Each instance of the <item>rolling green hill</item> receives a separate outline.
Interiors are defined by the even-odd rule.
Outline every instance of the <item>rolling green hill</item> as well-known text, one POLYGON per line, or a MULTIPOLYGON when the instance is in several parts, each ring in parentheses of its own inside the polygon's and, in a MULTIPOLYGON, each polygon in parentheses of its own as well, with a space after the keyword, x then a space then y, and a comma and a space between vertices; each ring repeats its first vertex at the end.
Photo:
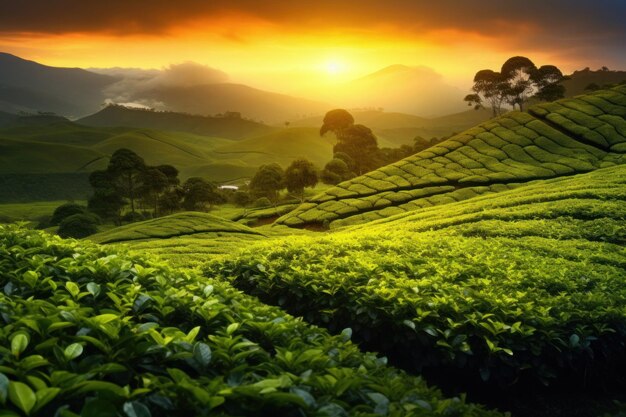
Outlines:
POLYGON ((333 227, 370 221, 421 208, 463 200, 485 193, 502 191, 536 179, 544 179, 586 172, 625 162, 626 144, 626 85, 554 103, 541 104, 531 107, 528 113, 512 112, 479 125, 415 155, 343 183, 318 195, 292 212, 279 219, 276 223, 299 227, 329 224, 333 227))
MULTIPOLYGON (((491 115, 489 111, 484 109, 479 111, 471 110, 434 118, 426 118, 408 114, 378 111, 350 111, 359 123, 371 128, 381 142, 380 146, 395 147, 405 144, 412 145, 415 137, 420 136, 426 139, 434 137, 445 137, 465 130, 489 119, 491 115)), ((310 127, 319 128, 322 124, 323 115, 294 121, 292 125, 298 127, 310 127)))
POLYGON ((121 106, 108 106, 94 114, 80 119, 78 123, 89 126, 100 127, 116 127, 120 126, 192 133, 198 135, 219 137, 236 140, 257 136, 269 133, 277 129, 260 123, 234 117, 211 117, 172 112, 159 112, 150 110, 129 108, 121 106))
POLYGON ((275 162, 285 167, 295 158, 304 156, 321 168, 331 157, 333 140, 329 138, 320 138, 317 129, 307 128, 270 129, 271 133, 235 141, 219 137, 205 136, 187 132, 119 127, 93 127, 75 123, 61 117, 49 115, 7 117, 7 123, 0 128, 0 183, 8 186, 0 191, 0 201, 7 202, 33 201, 47 199, 86 199, 89 193, 87 178, 89 172, 106 167, 109 155, 119 148, 128 148, 140 155, 150 165, 169 164, 179 168, 182 180, 194 176, 200 176, 216 182, 243 180, 252 176, 260 165, 275 162), (27 183, 19 184, 19 177, 28 179, 27 183), (65 189, 58 186, 63 180, 67 182, 65 189), (34 188, 30 185, 33 181, 38 184, 34 188))

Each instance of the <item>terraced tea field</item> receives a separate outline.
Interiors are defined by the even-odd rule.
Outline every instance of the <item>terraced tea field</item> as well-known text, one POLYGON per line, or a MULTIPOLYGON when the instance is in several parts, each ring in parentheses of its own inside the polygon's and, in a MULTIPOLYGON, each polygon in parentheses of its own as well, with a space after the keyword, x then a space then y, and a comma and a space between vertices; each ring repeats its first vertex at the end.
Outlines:
MULTIPOLYGON (((601 382, 620 381, 626 365, 623 347, 626 343, 626 248, 626 165, 600 169, 586 174, 536 182, 507 191, 480 196, 464 201, 424 209, 322 235, 274 240, 249 247, 237 256, 213 261, 204 268, 206 276, 221 276, 249 294, 335 332, 349 326, 364 349, 382 352, 396 365, 427 376, 430 381, 466 390, 484 385, 495 391, 502 386, 565 385, 575 393, 601 382)), ((569 412, 561 415, 588 415, 589 410, 569 412)))
POLYGON ((185 212, 155 219, 134 223, 96 234, 89 237, 92 241, 103 244, 124 243, 141 252, 165 256, 172 262, 188 266, 205 261, 212 255, 230 253, 235 252, 244 245, 261 240, 266 237, 263 233, 238 223, 205 213, 195 212, 185 212))
POLYGON ((413 156, 345 182, 320 194, 278 220, 279 224, 295 227, 317 227, 324 225, 336 227, 367 222, 422 208, 464 200, 483 194, 497 192, 517 187, 529 181, 573 175, 626 162, 624 155, 626 151, 626 85, 609 90, 600 91, 589 95, 531 107, 529 113, 511 112, 466 131, 413 156))

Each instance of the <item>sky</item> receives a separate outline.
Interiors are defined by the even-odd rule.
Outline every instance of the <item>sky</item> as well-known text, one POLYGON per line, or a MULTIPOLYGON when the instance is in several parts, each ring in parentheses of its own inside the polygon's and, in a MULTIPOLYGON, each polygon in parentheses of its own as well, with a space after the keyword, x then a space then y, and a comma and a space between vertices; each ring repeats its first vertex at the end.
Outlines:
POLYGON ((314 94, 316 90, 361 77, 390 65, 398 64, 430 67, 451 85, 467 89, 475 72, 484 68, 498 69, 509 56, 528 55, 537 65, 556 64, 566 73, 589 66, 594 69, 605 65, 612 69, 626 69, 626 1, 622 0, 350 0, 282 1, 220 0, 97 0, 0 0, 0 50, 49 65, 90 68, 125 67, 161 69, 191 61, 219 71, 229 80, 284 93, 314 94))

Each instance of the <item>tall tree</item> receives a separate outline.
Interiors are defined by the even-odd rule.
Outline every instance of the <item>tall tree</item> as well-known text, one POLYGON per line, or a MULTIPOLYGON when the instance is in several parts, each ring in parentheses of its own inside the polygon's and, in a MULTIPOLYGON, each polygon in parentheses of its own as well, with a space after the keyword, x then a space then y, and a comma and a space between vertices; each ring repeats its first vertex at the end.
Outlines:
POLYGON ((184 182, 182 187, 184 194, 183 207, 187 210, 206 210, 207 204, 210 208, 213 204, 218 204, 225 201, 214 184, 199 177, 193 177, 184 182))
POLYGON ((537 69, 534 63, 528 58, 520 56, 516 56, 508 59, 503 65, 501 69, 501 73, 505 80, 507 85, 505 92, 508 98, 508 103, 514 106, 518 104, 520 111, 523 111, 523 105, 529 97, 533 95, 535 86, 533 82, 533 75, 537 69))
POLYGON ((323 135, 327 132, 333 132, 337 138, 337 143, 333 149, 334 153, 346 153, 354 162, 355 172, 359 175, 378 167, 378 145, 376 137, 370 129, 363 125, 358 124, 354 125, 354 118, 350 113, 343 109, 337 109, 329 111, 325 116, 319 133, 323 135))
POLYGON ((285 188, 284 178, 285 178, 283 169, 277 163, 272 163, 270 164, 262 165, 257 171, 251 181, 249 186, 251 191, 258 197, 266 197, 275 205, 278 199, 278 195, 279 191, 285 188))
POLYGON ((534 96, 536 98, 543 101, 553 101, 564 97, 565 87, 560 82, 565 79, 561 71, 556 66, 550 65, 544 65, 537 69, 532 76, 532 79, 537 89, 537 91, 534 96))
POLYGON ((141 185, 138 190, 140 194, 145 202, 152 203, 155 217, 159 216, 159 201, 162 195, 167 189, 170 183, 169 179, 159 168, 148 167, 140 173, 139 178, 141 185))
POLYGON ((131 150, 123 148, 114 152, 110 159, 107 170, 116 178, 118 187, 122 191, 122 195, 130 200, 131 212, 135 214, 135 202, 137 190, 139 183, 139 176, 146 169, 144 160, 131 150))
POLYGON ((120 216, 121 210, 124 206, 124 201, 115 186, 115 179, 111 172, 107 170, 99 170, 91 173, 89 177, 89 181, 94 190, 94 195, 88 201, 88 206, 89 210, 97 214, 104 219, 113 219, 117 225, 120 220, 120 216))
POLYGON ((303 158, 300 158, 293 161, 285 171, 285 182, 287 190, 291 193, 296 194, 302 203, 304 200, 304 188, 313 187, 318 183, 318 175, 316 167, 309 161, 303 158))
POLYGON ((493 118, 502 114, 502 105, 506 98, 505 80, 500 73, 487 69, 476 72, 472 89, 476 93, 466 96, 464 100, 470 105, 474 105, 475 109, 483 108, 483 100, 488 103, 491 108, 493 118))

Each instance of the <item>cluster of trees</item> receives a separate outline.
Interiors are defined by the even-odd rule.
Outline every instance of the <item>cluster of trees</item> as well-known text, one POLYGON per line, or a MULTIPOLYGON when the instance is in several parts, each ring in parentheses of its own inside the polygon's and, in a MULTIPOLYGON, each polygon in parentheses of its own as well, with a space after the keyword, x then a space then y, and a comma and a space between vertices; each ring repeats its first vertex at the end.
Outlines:
POLYGON ((523 112, 524 105, 531 97, 543 101, 553 101, 564 97, 565 88, 559 83, 565 79, 561 71, 554 65, 546 65, 538 67, 528 58, 520 56, 509 58, 503 65, 499 73, 489 69, 478 71, 474 77, 473 94, 468 95, 463 99, 470 105, 477 109, 489 106, 494 117, 501 115, 503 105, 507 104, 513 107, 517 106, 523 112))
POLYGON ((196 177, 190 178, 181 185, 178 177, 179 171, 171 165, 150 166, 145 164, 144 159, 129 149, 119 149, 113 153, 105 170, 94 171, 90 176, 89 180, 94 192, 88 203, 89 210, 103 218, 114 220, 117 224, 122 220, 134 221, 143 218, 142 214, 138 213, 138 209, 145 213, 151 211, 154 218, 162 214, 169 214, 181 208, 188 210, 203 210, 208 206, 222 202, 224 198, 215 185, 202 178, 196 177), (122 217, 122 210, 129 205, 129 212, 122 217))
POLYGON ((337 141, 333 148, 333 159, 328 162, 320 174, 321 181, 328 184, 336 184, 412 155, 438 142, 436 138, 430 141, 417 137, 413 146, 403 145, 398 148, 379 148, 377 138, 369 128, 360 124, 356 124, 353 116, 344 109, 337 109, 327 112, 323 120, 323 124, 320 130, 320 136, 330 132, 335 134, 337 141))
MULTIPOLYGON (((304 201, 305 189, 315 187, 319 180, 318 169, 309 161, 304 158, 295 159, 284 171, 278 164, 274 163, 263 165, 259 168, 250 182, 249 187, 249 196, 250 200, 257 199, 257 205, 262 205, 265 198, 270 204, 275 205, 278 201, 281 190, 287 189, 288 193, 292 196, 298 198, 301 202, 304 201)), ((241 204, 237 200, 235 203, 241 204)))

